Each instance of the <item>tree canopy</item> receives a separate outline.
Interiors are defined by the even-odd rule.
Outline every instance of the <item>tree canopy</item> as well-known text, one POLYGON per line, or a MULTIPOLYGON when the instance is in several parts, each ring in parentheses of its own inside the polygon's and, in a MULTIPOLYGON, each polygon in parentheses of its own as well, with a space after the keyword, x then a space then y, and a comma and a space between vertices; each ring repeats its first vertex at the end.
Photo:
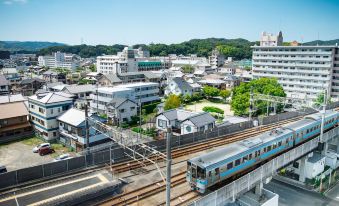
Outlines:
MULTIPOLYGON (((276 79, 272 78, 262 78, 253 80, 248 83, 242 83, 237 87, 233 88, 233 93, 231 105, 231 108, 236 115, 244 116, 242 115, 248 115, 249 111, 250 101, 249 103, 250 95, 250 91, 252 86, 253 93, 265 94, 275 96, 285 97, 286 95, 281 85, 277 81, 276 79)), ((267 103, 263 101, 256 101, 255 107, 257 111, 253 114, 255 115, 265 114, 266 110, 267 103)), ((278 111, 282 108, 278 107, 278 111)))
MULTIPOLYGON (((314 105, 319 106, 320 106, 324 103, 325 99, 324 101, 325 96, 323 91, 322 93, 318 94, 317 98, 314 100, 314 105)), ((330 103, 331 103, 331 98, 327 97, 327 104, 330 103)))
POLYGON ((216 97, 220 95, 219 94, 220 90, 217 88, 209 86, 204 86, 202 90, 204 95, 208 98, 216 97))
POLYGON ((231 94, 231 92, 232 91, 228 90, 224 89, 226 90, 220 90, 219 95, 220 96, 224 99, 228 98, 231 94))
POLYGON ((178 108, 181 104, 181 101, 179 96, 172 94, 170 95, 169 95, 165 102, 164 109, 167 110, 178 108))
POLYGON ((182 71, 185 73, 193 73, 194 72, 194 68, 190 65, 186 65, 182 66, 182 71))

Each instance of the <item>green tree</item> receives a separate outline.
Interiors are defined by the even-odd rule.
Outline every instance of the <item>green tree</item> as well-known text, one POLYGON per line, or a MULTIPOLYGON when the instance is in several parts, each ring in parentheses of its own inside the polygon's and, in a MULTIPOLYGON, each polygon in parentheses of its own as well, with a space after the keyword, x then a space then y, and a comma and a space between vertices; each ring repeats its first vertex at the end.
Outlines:
POLYGON ((185 73, 193 73, 194 72, 194 68, 190 65, 186 65, 182 66, 182 71, 185 73))
MULTIPOLYGON (((323 92, 319 94, 318 95, 317 97, 314 101, 314 105, 316 106, 320 106, 324 103, 325 99, 324 101, 325 95, 324 95, 325 93, 323 92)), ((327 97, 327 104, 330 103, 331 103, 331 98, 327 97)))
MULTIPOLYGON (((236 115, 248 115, 250 103, 249 104, 250 91, 252 87, 254 93, 265 94, 275 96, 285 97, 286 95, 281 85, 277 81, 276 79, 272 78, 261 78, 253 80, 248 83, 242 83, 237 87, 234 88, 232 97, 231 108, 236 115)), ((256 111, 253 115, 258 115, 266 113, 267 102, 263 101, 256 101, 255 108, 256 106, 256 111)), ((277 111, 280 111, 282 107, 278 105, 277 111)))
POLYGON ((97 71, 96 67, 97 66, 93 64, 89 66, 89 68, 91 71, 92 72, 96 72, 97 71))
POLYGON ((186 95, 182 97, 182 101, 186 103, 188 103, 192 101, 192 96, 188 94, 186 94, 186 95))
POLYGON ((178 108, 181 104, 181 101, 179 96, 172 94, 170 95, 169 95, 165 102, 164 109, 167 110, 178 108))
POLYGON ((224 99, 226 99, 231 95, 231 91, 229 90, 220 90, 219 95, 220 96, 224 99))
POLYGON ((209 86, 204 86, 202 92, 203 90, 204 95, 208 98, 217 97, 219 95, 219 91, 221 91, 217 88, 209 86))

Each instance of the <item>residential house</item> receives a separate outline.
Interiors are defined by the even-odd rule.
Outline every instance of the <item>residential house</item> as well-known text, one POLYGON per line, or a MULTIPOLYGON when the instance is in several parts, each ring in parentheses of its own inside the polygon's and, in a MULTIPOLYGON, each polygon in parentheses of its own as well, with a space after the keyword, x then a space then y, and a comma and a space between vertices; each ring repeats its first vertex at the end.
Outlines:
POLYGON ((12 102, 4 103, 0 104, 0 143, 8 142, 22 138, 33 136, 33 131, 31 125, 28 120, 28 110, 26 106, 23 101, 20 101, 16 102, 12 102))
POLYGON ((118 77, 116 73, 108 73, 110 74, 106 74, 102 75, 99 79, 98 77, 98 84, 102 86, 113 86, 118 85, 122 83, 122 80, 118 77))
POLYGON ((127 122, 132 120, 131 117, 136 116, 137 116, 137 110, 138 106, 137 103, 129 99, 125 98, 114 98, 112 101, 107 104, 107 114, 108 118, 114 125, 118 125, 123 122, 127 122))
POLYGON ((91 96, 89 95, 93 93, 97 90, 95 85, 87 84, 84 85, 66 85, 61 91, 66 93, 71 94, 75 96, 75 107, 80 108, 78 109, 83 109, 86 103, 91 101, 91 96))
POLYGON ((8 81, 11 88, 11 89, 15 89, 18 84, 19 84, 22 79, 21 75, 18 72, 16 68, 3 68, 2 67, 1 72, 5 77, 8 81))
POLYGON ((181 135, 191 133, 205 131, 211 129, 215 127, 215 118, 210 115, 209 113, 205 112, 198 113, 185 110, 181 109, 172 109, 158 114, 156 118, 156 128, 165 132, 168 127, 172 128, 172 131, 181 135))
MULTIPOLYGON (((74 148, 76 151, 80 151, 86 148, 87 142, 86 136, 85 117, 85 112, 75 108, 71 108, 57 118, 58 123, 59 127, 59 138, 60 142, 67 146, 74 148)), ((106 135, 99 132, 92 128, 89 128, 89 146, 92 146, 110 140, 106 135)), ((107 120, 100 117, 95 114, 89 114, 89 117, 94 119, 103 123, 107 120)))
POLYGON ((225 85, 226 89, 233 89, 235 87, 240 85, 240 79, 237 77, 233 75, 228 75, 230 76, 226 76, 223 80, 225 81, 225 85))
POLYGON ((45 85, 45 80, 38 78, 31 78, 29 79, 25 79, 21 81, 18 88, 17 87, 17 91, 21 93, 21 94, 25 96, 29 96, 33 95, 36 91, 43 87, 44 83, 45 85))
POLYGON ((66 83, 66 75, 63 73, 59 73, 55 71, 47 70, 49 71, 47 71, 42 74, 43 78, 46 82, 51 82, 49 83, 56 82, 61 82, 66 83))
POLYGON ((47 92, 45 93, 39 93, 32 96, 28 98, 28 102, 29 108, 30 119, 33 125, 37 135, 41 136, 43 138, 48 141, 54 140, 59 137, 59 129, 57 119, 57 117, 69 109, 73 106, 73 95, 62 92, 47 92))
POLYGON ((193 93, 193 87, 187 82, 182 78, 176 77, 170 81, 165 90, 165 95, 175 94, 176 95, 181 95, 185 96, 186 95, 192 95, 193 93))
POLYGON ((9 82, 4 75, 0 75, 0 95, 7 94, 9 94, 10 90, 9 86, 9 82))

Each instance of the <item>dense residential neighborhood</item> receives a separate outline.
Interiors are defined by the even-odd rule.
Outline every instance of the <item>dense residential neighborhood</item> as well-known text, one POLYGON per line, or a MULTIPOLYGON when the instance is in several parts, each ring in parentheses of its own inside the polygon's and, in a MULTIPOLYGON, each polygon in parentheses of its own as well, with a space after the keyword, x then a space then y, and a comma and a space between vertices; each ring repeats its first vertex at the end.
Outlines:
POLYGON ((339 2, 335 0, 317 1, 270 1, 266 0, 222 1, 134 1, 82 1, 2 0, 0 7, 0 205, 132 205, 247 206, 298 206, 339 205, 339 20, 339 2))

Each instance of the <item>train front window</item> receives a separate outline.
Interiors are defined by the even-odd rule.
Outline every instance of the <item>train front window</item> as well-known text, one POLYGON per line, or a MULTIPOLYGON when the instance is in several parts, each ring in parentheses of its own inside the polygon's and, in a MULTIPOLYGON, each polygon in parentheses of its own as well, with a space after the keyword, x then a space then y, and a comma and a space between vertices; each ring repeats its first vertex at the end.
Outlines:
POLYGON ((191 171, 191 163, 189 162, 187 162, 187 171, 191 171))
POLYGON ((197 178, 199 178, 204 179, 205 177, 205 169, 203 169, 199 167, 197 167, 197 178))

